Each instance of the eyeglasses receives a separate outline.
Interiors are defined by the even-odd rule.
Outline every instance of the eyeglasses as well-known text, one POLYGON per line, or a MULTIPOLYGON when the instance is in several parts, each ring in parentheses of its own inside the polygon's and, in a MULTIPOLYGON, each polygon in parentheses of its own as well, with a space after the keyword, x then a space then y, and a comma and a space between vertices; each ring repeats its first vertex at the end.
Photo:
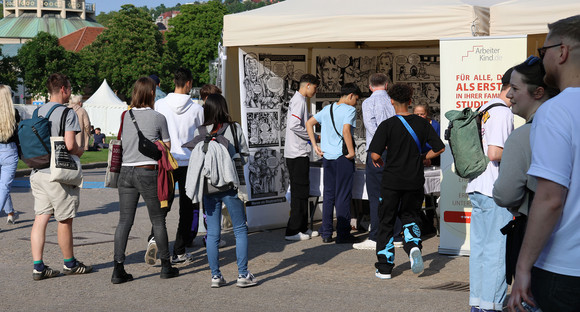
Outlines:
POLYGON ((531 55, 533 56, 529 56, 523 63, 527 65, 528 66, 532 66, 537 63, 541 62, 541 59, 538 57, 531 55))
POLYGON ((541 47, 542 48, 538 48, 539 57, 542 59, 543 59, 547 50, 547 49, 560 46, 564 43, 561 42, 561 43, 553 45, 541 47))

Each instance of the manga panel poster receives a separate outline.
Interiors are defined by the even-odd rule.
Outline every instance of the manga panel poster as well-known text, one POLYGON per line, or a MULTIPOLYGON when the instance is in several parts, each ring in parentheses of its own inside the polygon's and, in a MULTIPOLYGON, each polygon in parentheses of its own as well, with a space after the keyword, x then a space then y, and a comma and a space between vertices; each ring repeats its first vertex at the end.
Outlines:
POLYGON ((243 130, 247 134, 250 153, 248 168, 248 194, 251 201, 283 198, 287 190, 289 181, 283 151, 285 141, 286 121, 289 101, 298 89, 300 77, 308 72, 307 63, 307 49, 245 48, 239 50, 241 115, 243 130))
MULTIPOLYGON (((400 82, 407 83, 414 89, 412 105, 421 103, 429 105, 430 118, 440 121, 440 58, 438 49, 402 49, 397 50, 381 51, 381 55, 388 54, 393 57, 390 70, 394 73, 393 82, 400 82)), ((385 71, 390 69, 386 66, 385 71)))

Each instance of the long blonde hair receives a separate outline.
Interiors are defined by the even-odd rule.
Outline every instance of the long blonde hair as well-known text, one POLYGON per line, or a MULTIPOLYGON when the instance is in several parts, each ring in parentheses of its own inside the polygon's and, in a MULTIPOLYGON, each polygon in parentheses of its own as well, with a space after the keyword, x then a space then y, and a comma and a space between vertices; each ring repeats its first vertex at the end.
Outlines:
POLYGON ((12 136, 14 132, 16 123, 15 116, 15 110, 12 99, 11 91, 10 87, 6 85, 0 84, 0 142, 5 142, 9 140, 12 136))

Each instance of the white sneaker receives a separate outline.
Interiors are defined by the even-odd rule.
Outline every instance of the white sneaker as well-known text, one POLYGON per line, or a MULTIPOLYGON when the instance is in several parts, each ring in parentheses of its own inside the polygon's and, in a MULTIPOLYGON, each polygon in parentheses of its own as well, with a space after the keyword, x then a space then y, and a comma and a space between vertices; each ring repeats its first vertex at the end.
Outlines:
POLYGON ((317 237, 319 236, 319 232, 317 231, 313 231, 310 229, 307 230, 307 231, 302 234, 305 234, 311 237, 317 237))
POLYGON ((257 280, 252 274, 248 272, 245 276, 243 275, 238 275, 237 284, 236 283, 237 286, 242 288, 254 286, 258 284, 257 280))
POLYGON ((148 246, 145 255, 145 262, 150 265, 155 265, 157 256, 158 249, 155 241, 152 237, 148 243, 148 246))
POLYGON ((285 236, 285 239, 289 241, 301 241, 310 239, 310 236, 306 234, 300 232, 296 234, 291 236, 285 236))
POLYGON ((186 263, 190 263, 194 261, 193 255, 186 253, 180 255, 174 256, 171 259, 171 263, 173 264, 186 263))
POLYGON ((366 239, 365 241, 358 243, 353 244, 353 248, 359 250, 376 250, 376 241, 370 239, 366 239))
POLYGON ((220 276, 212 276, 211 283, 211 288, 218 288, 227 284, 225 280, 222 275, 218 275, 220 276))
POLYGON ((391 274, 384 274, 379 272, 378 269, 375 272, 375 276, 381 279, 391 279, 391 274))
POLYGON ((411 268, 413 272, 413 273, 418 274, 422 272, 424 268, 423 261, 420 249, 417 247, 413 247, 410 252, 409 256, 411 264, 411 268))
POLYGON ((9 224, 13 224, 11 225, 15 224, 15 220, 18 219, 16 211, 15 210, 13 215, 9 215, 8 214, 6 223, 9 224))

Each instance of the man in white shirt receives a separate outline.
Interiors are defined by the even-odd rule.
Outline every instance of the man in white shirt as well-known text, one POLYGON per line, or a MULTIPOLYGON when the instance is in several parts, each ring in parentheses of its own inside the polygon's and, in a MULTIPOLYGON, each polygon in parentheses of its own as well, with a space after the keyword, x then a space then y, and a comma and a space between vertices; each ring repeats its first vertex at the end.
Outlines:
POLYGON ((485 171, 479 176, 469 181, 466 189, 473 207, 471 216, 470 231, 470 257, 469 261, 470 277, 470 296, 469 303, 472 311, 501 311, 506 296, 507 286, 505 274, 505 252, 506 240, 500 229, 511 220, 512 216, 507 209, 497 206, 493 199, 493 185, 499 174, 499 168, 504 144, 513 129, 513 115, 510 109, 506 105, 509 101, 506 96, 510 88, 509 83, 512 69, 509 69, 502 78, 502 87, 499 97, 491 100, 478 109, 483 110, 492 104, 499 103, 504 105, 491 108, 482 116, 481 123, 482 141, 484 152, 490 160, 485 171))
POLYGON ((508 306, 511 311, 524 311, 523 304, 539 306, 544 311, 577 311, 580 307, 580 267, 577 262, 580 257, 580 231, 578 231, 578 221, 580 217, 580 139, 577 134, 580 133, 580 125, 576 118, 580 96, 580 21, 580 14, 548 24, 549 32, 542 48, 538 49, 539 55, 543 60, 545 71, 544 82, 549 86, 556 87, 562 90, 560 94, 545 102, 536 112, 532 126, 530 137, 532 152, 532 161, 528 174, 537 178, 537 188, 529 215, 526 231, 516 266, 516 273, 508 306))
MULTIPOLYGON (((290 179, 290 189, 291 193, 290 210, 290 215, 287 226, 285 236, 285 240, 297 241, 310 239, 313 234, 312 230, 308 229, 308 200, 310 188, 309 187, 309 156, 312 148, 305 125, 309 117, 306 99, 315 95, 319 82, 318 78, 310 74, 304 74, 300 80, 299 89, 294 95, 290 101, 288 109, 284 153, 290 179)), ((317 236, 317 232, 314 232, 314 236, 317 236)))
MULTIPOLYGON (((179 222, 173 252, 172 263, 182 263, 186 261, 192 262, 192 257, 186 254, 186 246, 190 244, 196 234, 191 232, 192 222, 198 222, 193 216, 199 216, 199 204, 193 204, 191 199, 187 197, 185 190, 186 178, 191 151, 187 148, 183 148, 182 145, 192 140, 196 128, 203 124, 204 118, 203 107, 191 100, 189 93, 192 87, 193 79, 191 71, 184 68, 178 68, 174 74, 175 91, 155 103, 155 110, 164 115, 167 121, 171 143, 171 153, 180 167, 173 171, 173 176, 179 187, 179 222)), ((153 244, 151 235, 145 258, 147 263, 155 264, 155 252, 152 252, 153 244)), ((174 198, 170 198, 168 212, 171 207, 174 198)))

